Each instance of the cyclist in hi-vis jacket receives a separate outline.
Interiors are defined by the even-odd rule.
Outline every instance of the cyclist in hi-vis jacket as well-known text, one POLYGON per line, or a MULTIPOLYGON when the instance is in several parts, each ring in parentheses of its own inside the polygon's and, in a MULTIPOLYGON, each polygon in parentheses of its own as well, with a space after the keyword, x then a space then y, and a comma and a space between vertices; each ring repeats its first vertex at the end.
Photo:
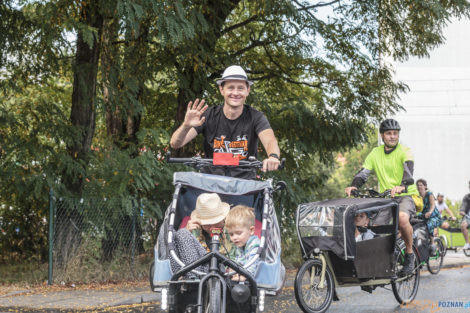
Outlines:
MULTIPOLYGON (((346 194, 350 196, 352 190, 359 188, 365 183, 371 173, 374 172, 378 179, 381 192, 390 188, 391 192, 391 196, 399 203, 399 229, 406 246, 405 253, 405 260, 400 275, 407 275, 412 273, 414 264, 414 256, 412 248, 413 240, 413 229, 409 221, 411 217, 415 215, 416 210, 414 202, 411 195, 418 194, 416 187, 413 183, 413 170, 414 164, 411 150, 407 147, 399 143, 400 125, 395 119, 386 119, 381 123, 379 131, 384 144, 373 149, 367 157, 362 168, 355 176, 350 186, 345 189, 346 194)), ((373 222, 376 225, 382 225, 390 223, 391 218, 391 212, 381 212, 373 222)))

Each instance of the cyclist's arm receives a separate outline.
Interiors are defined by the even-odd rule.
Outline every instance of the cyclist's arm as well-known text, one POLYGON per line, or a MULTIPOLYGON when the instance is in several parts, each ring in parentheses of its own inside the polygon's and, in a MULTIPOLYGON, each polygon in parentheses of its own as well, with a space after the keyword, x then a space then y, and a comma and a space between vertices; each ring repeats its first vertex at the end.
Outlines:
POLYGON ((192 140, 197 136, 197 132, 194 127, 189 127, 189 128, 183 125, 181 125, 173 134, 170 141, 170 146, 174 149, 180 148, 186 145, 186 144, 192 140))
POLYGON ((429 218, 434 211, 435 207, 435 203, 434 196, 431 194, 429 197, 430 207, 429 211, 424 215, 426 216, 424 217, 429 218))
POLYGON ((268 156, 268 158, 263 161, 263 171, 269 171, 277 169, 280 163, 280 160, 274 157, 269 157, 269 155, 274 154, 280 157, 280 151, 277 140, 272 129, 268 128, 260 132, 258 136, 268 156))
POLYGON ((413 177, 414 167, 414 161, 410 160, 406 161, 405 161, 403 165, 403 175, 402 179, 401 186, 405 187, 405 192, 407 192, 407 186, 413 183, 414 181, 413 177))
POLYGON ((370 170, 365 168, 361 168, 361 170, 355 175, 351 184, 352 187, 360 188, 367 180, 370 175, 373 172, 370 170))
POLYGON ((351 192, 358 189, 359 188, 366 182, 372 171, 365 168, 361 168, 361 169, 355 176, 352 181, 351 186, 347 187, 346 186, 345 192, 347 196, 351 196, 351 192))
POLYGON ((450 215, 452 219, 455 219, 455 217, 453 213, 448 207, 444 207, 444 210, 450 215))

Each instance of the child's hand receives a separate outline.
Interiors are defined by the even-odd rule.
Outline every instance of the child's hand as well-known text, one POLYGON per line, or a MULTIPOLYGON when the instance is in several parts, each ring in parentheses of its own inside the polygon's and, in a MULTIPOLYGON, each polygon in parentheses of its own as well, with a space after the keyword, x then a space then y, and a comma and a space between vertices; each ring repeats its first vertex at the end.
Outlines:
POLYGON ((243 276, 238 274, 234 274, 232 277, 232 280, 237 281, 246 281, 246 277, 243 276))
POLYGON ((191 219, 187 222, 186 229, 188 229, 190 231, 194 230, 199 229, 201 228, 200 221, 196 219, 191 219))

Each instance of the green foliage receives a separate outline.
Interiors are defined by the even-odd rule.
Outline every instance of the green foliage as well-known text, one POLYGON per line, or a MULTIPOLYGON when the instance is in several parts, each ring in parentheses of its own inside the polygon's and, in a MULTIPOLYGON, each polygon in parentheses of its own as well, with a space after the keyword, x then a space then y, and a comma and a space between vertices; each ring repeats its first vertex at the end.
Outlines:
MULTIPOLYGON (((18 222, 32 210, 37 223, 46 217, 48 192, 51 187, 58 196, 103 197, 120 199, 120 208, 129 208, 126 198, 140 199, 147 215, 159 219, 171 199, 173 167, 163 162, 171 133, 180 123, 188 101, 201 96, 211 105, 221 104, 221 99, 214 81, 229 64, 241 64, 255 82, 247 102, 266 114, 277 136, 287 170, 269 175, 289 183, 284 199, 283 231, 293 236, 293 214, 298 203, 339 196, 359 168, 364 156, 375 143, 374 135, 368 136, 369 125, 401 109, 397 102, 397 94, 407 88, 402 82, 393 82, 391 69, 381 61, 385 55, 397 60, 405 60, 410 56, 426 56, 429 50, 443 42, 442 29, 452 17, 469 17, 469 3, 463 0, 455 1, 339 1, 323 2, 279 0, 247 1, 231 0, 150 0, 18 1, 8 0, 0 2, 0 121, 3 126, 0 130, 0 205, 14 208, 18 222), (87 71, 91 79, 77 80, 82 58, 96 65, 87 71), (342 152, 347 161, 343 167, 337 163, 338 152, 342 152), (87 105, 86 110, 77 106, 72 111, 72 103, 87 105), (82 38, 85 44, 78 49, 77 38, 82 38)), ((179 153, 191 155, 202 151, 200 138, 179 153)))
POLYGON ((456 218, 458 219, 455 221, 452 220, 450 215, 444 210, 443 209, 442 215, 443 217, 447 217, 448 219, 447 221, 452 228, 460 228, 461 219, 462 217, 459 212, 462 201, 452 201, 448 199, 445 200, 445 201, 448 207, 456 218))

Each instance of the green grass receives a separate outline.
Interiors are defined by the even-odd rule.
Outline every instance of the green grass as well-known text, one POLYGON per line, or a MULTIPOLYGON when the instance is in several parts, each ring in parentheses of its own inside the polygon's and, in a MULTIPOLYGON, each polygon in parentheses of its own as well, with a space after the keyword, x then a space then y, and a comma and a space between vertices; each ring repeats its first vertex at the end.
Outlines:
POLYGON ((47 276, 48 264, 39 264, 35 262, 26 262, 19 264, 18 263, 12 264, 0 264, 0 285, 21 284, 35 284, 42 283, 47 280, 47 276))

